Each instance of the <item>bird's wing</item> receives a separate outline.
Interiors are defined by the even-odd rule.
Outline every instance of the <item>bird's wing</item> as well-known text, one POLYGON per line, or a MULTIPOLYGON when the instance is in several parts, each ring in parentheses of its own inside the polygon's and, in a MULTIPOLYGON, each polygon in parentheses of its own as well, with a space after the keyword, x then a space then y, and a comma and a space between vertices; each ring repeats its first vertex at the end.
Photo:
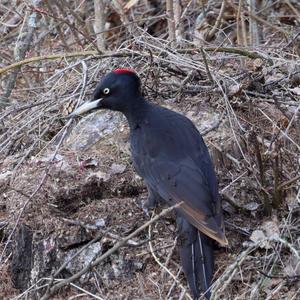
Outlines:
POLYGON ((157 159, 153 160, 145 158, 145 171, 144 178, 149 186, 159 193, 160 196, 166 200, 170 205, 184 201, 183 204, 178 208, 178 212, 199 230, 216 241, 223 245, 227 245, 227 241, 222 228, 219 223, 218 219, 221 212, 217 210, 220 208, 213 199, 208 185, 204 175, 201 170, 191 159, 187 158, 178 162, 173 162, 169 160, 161 160, 157 159))

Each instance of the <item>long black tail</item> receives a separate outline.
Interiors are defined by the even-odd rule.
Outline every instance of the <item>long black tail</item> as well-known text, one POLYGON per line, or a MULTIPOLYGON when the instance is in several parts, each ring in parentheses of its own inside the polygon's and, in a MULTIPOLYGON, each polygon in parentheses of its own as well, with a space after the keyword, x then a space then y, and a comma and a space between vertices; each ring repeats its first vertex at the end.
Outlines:
POLYGON ((213 252, 214 248, 212 240, 200 232, 184 218, 178 215, 177 216, 177 222, 179 234, 179 247, 182 267, 193 295, 194 299, 198 299, 200 295, 199 285, 202 291, 205 295, 206 299, 210 299, 211 294, 210 289, 210 285, 212 280, 214 267, 214 254, 213 252))

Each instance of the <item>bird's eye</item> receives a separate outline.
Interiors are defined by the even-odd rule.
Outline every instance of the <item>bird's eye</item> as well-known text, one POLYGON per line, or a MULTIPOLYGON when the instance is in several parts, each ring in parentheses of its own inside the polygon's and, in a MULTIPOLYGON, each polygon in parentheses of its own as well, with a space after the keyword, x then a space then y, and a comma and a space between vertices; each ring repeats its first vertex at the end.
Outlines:
POLYGON ((107 95, 110 93, 110 89, 109 88, 105 88, 103 91, 104 94, 107 95))

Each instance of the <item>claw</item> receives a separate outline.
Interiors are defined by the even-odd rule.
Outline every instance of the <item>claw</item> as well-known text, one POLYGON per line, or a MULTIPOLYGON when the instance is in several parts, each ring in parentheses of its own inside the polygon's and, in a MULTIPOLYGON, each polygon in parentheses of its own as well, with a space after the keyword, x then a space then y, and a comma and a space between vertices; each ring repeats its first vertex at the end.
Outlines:
POLYGON ((147 201, 142 201, 142 208, 144 212, 147 217, 150 217, 149 211, 148 207, 147 207, 145 202, 147 201))

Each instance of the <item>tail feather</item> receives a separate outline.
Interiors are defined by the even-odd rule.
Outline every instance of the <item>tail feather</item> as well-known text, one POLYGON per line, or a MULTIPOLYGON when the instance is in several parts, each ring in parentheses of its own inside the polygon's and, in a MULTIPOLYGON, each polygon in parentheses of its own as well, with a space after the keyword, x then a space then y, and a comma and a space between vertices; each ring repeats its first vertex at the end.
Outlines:
POLYGON ((201 232, 197 231, 197 240, 195 241, 196 247, 196 251, 195 255, 197 259, 196 264, 196 270, 197 282, 200 283, 201 289, 205 295, 206 299, 210 299, 211 292, 210 291, 210 287, 213 276, 214 266, 214 249, 213 240, 212 240, 201 232))
POLYGON ((200 232, 184 218, 177 216, 177 221, 179 233, 179 248, 182 266, 194 299, 198 299, 200 296, 200 287, 202 292, 205 294, 206 299, 210 299, 211 294, 210 291, 210 285, 212 280, 214 265, 213 242, 212 240, 200 232))

